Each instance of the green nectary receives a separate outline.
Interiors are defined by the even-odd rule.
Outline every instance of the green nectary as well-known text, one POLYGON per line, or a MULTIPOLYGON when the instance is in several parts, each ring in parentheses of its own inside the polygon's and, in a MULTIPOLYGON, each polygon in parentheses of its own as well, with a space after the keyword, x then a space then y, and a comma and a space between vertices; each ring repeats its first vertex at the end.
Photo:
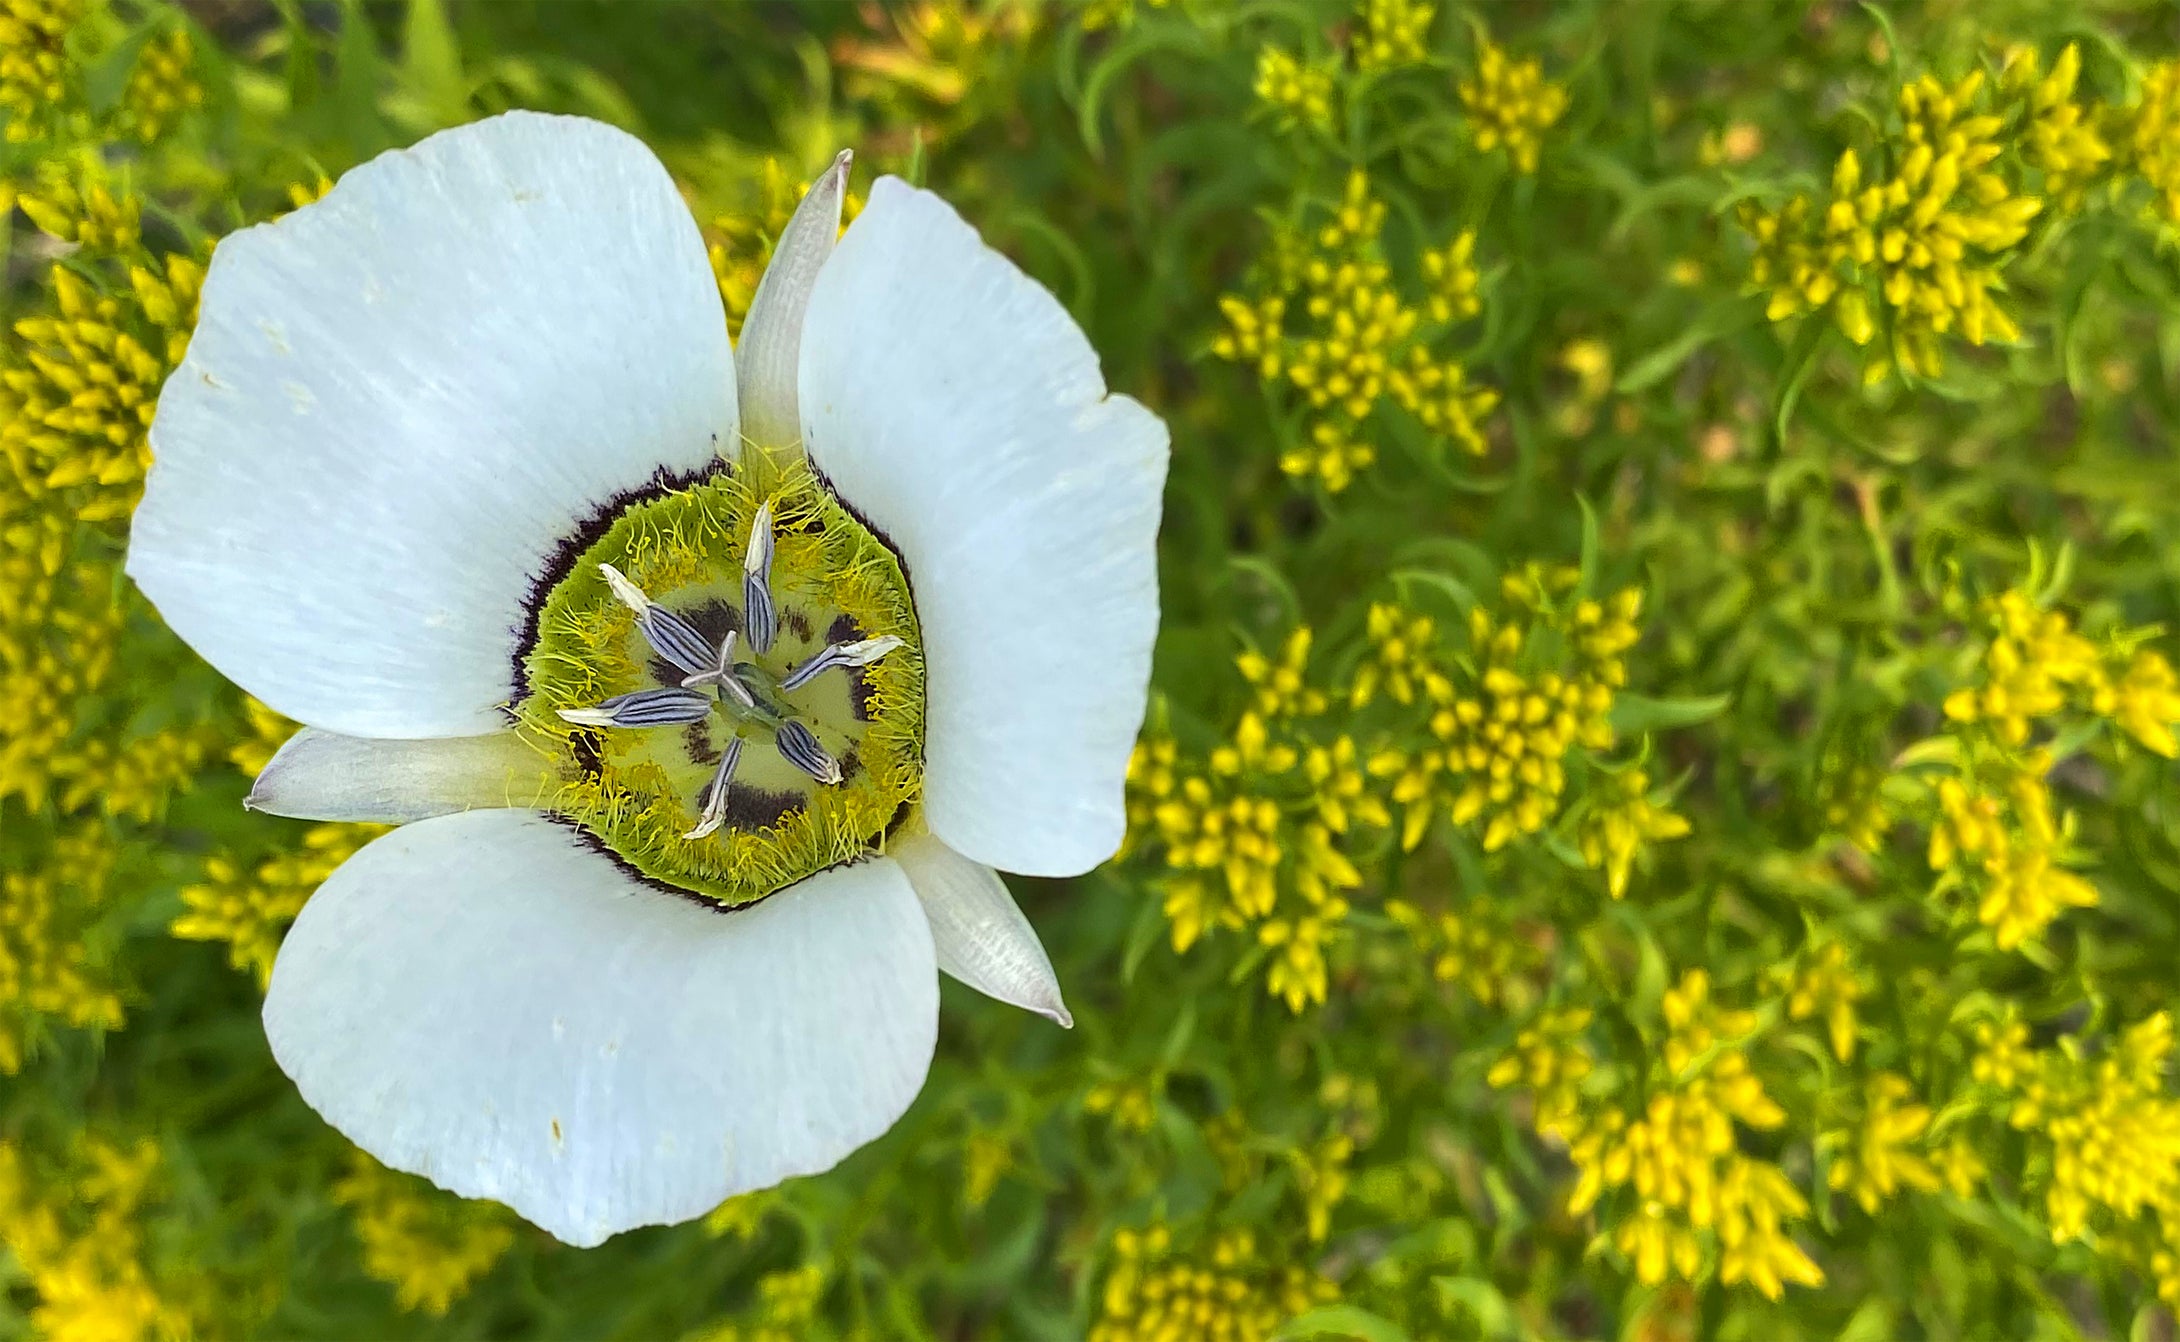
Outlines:
POLYGON ((723 469, 706 480, 628 504, 545 596, 523 664, 529 693, 515 706, 520 731, 558 756, 564 781, 550 805, 648 877, 730 906, 751 903, 811 874, 876 850, 920 798, 924 671, 918 627, 905 576, 895 555, 804 467, 779 474, 723 469), (775 540, 770 586, 780 619, 776 642, 765 656, 741 649, 746 679, 808 726, 842 767, 839 784, 822 785, 778 756, 764 725, 726 708, 693 725, 603 729, 566 723, 558 713, 680 680, 646 643, 631 609, 616 599, 601 566, 618 568, 658 605, 682 617, 712 642, 742 626, 742 575, 752 521, 769 500, 775 540), (782 696, 774 688, 789 670, 833 643, 891 635, 902 645, 868 666, 825 674, 782 696), (703 839, 684 838, 699 818, 701 796, 730 737, 740 733, 744 746, 728 796, 725 826, 703 839))

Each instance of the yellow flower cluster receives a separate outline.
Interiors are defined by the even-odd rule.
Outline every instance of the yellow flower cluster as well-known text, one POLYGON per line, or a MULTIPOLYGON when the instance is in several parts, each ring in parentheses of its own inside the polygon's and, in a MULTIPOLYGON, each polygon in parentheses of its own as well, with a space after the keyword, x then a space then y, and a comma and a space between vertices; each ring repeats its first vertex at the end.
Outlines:
POLYGON ((2049 1181, 2045 1191, 2046 1214, 2055 1244, 2086 1237, 2098 1211, 2124 1223, 2151 1213, 2180 1212, 2180 1102, 2168 1094, 2164 1076, 2172 1061, 2174 1030, 2170 1015, 2162 1012, 2127 1029, 2101 1059, 2084 1057, 2071 1039, 2038 1054, 2015 1074, 2014 1102, 2008 1120, 2014 1128, 2041 1136, 2049 1143, 2049 1181))
POLYGON ((394 1288, 399 1308, 441 1316, 512 1246, 514 1234, 509 1213, 496 1203, 458 1198, 415 1177, 387 1169, 361 1150, 351 1153, 348 1172, 332 1188, 335 1201, 349 1208, 367 1274, 394 1288))
POLYGON ((1887 337, 1864 369, 1873 382, 1896 366, 1912 374, 1934 376, 1943 370, 1943 340, 1955 333, 1972 345, 2018 340, 2018 326, 1997 300, 2006 268, 2036 219, 2076 214, 2124 158, 2154 186, 2179 174, 2168 131, 2174 121, 2153 75, 2142 103, 2125 114, 2078 99, 2081 52, 2069 44, 2047 70, 2033 48, 2014 47, 1993 82, 1976 70, 1949 86, 1926 74, 1899 90, 1897 130, 1883 137, 1878 156, 1889 167, 1872 174, 1853 149, 1841 154, 1824 200, 1798 194, 1775 210, 1744 202, 1737 217, 1756 245, 1749 275, 1752 289, 1769 294, 1771 320, 1827 310, 1840 330, 1859 346, 1887 337))
MULTIPOLYGON (((1371 760, 1372 774, 1393 779, 1391 799, 1404 808, 1402 844, 1411 849, 1421 842, 1432 816, 1443 811, 1455 826, 1478 826, 1486 851, 1495 851, 1518 837, 1539 831, 1556 815, 1566 784, 1565 759, 1576 746, 1604 750, 1616 739, 1608 720, 1617 688, 1626 683, 1624 655, 1637 639, 1642 593, 1626 588, 1604 601, 1582 598, 1561 607, 1523 597, 1524 575, 1509 575, 1507 597, 1530 608, 1498 621, 1479 605, 1470 611, 1468 635, 1473 670, 1463 670, 1459 682, 1445 669, 1411 672, 1430 710, 1427 725, 1431 743, 1416 750, 1386 749, 1371 760)), ((1671 831, 1669 813, 1645 811, 1644 825, 1671 831)), ((1550 575, 1562 592, 1573 586, 1575 572, 1565 568, 1550 575)), ((1610 849, 1600 846, 1599 857, 1610 860, 1610 849)))
POLYGON ((315 889, 358 849, 385 830, 379 825, 329 823, 312 825, 303 835, 300 847, 247 864, 224 854, 206 859, 203 882, 182 889, 183 912, 176 916, 169 930, 177 939, 226 942, 228 959, 234 968, 254 974, 261 990, 268 984, 282 935, 315 889))
POLYGON ((1123 1229, 1114 1234, 1111 1245, 1114 1260, 1101 1293, 1099 1318, 1089 1333, 1089 1342, 1266 1342, 1286 1319, 1337 1297, 1333 1283, 1302 1266, 1268 1264, 1251 1230, 1239 1229, 1218 1234, 1200 1260, 1176 1255, 1170 1229, 1159 1224, 1142 1231, 1123 1229))
POLYGON ((2069 824, 2055 813, 2047 777, 2054 761, 2048 749, 2028 747, 2038 727, 2069 709, 2107 721, 2141 745, 2167 758, 2180 751, 2173 729, 2180 716, 2180 681, 2163 655, 2137 645, 2140 633, 2123 635, 2105 648, 2078 633, 2064 612, 2041 609, 2018 588, 1983 604, 1989 635, 1973 682, 1948 695, 1943 708, 1954 729, 1956 772, 1936 783, 1928 864, 1943 877, 1940 890, 1963 886, 1974 896, 1978 919, 1992 929, 1998 948, 2009 951, 2041 932, 2066 909, 2096 905, 2096 888, 2062 866, 2069 824))
POLYGON ((124 93, 117 114, 117 130, 149 145, 164 136, 183 114, 203 104, 205 90, 192 74, 195 55, 188 29, 176 26, 145 43, 124 93))
POLYGON ((1143 1078, 1119 1078, 1102 1081, 1091 1086, 1084 1096, 1084 1110, 1091 1115, 1105 1117, 1123 1131, 1140 1134, 1149 1131, 1155 1123, 1158 1105, 1164 1084, 1162 1076, 1143 1078))
POLYGON ((2039 55, 2033 47, 2019 45, 2009 52, 2000 76, 2000 90, 2016 101, 2021 119, 2019 131, 2021 151, 2028 163, 2042 174, 2041 193, 2067 214, 2079 210, 2090 185, 2113 159, 2113 149, 2100 128, 2097 115, 2074 98, 2081 70, 2079 47, 2069 43, 2047 73, 2043 71, 2039 55))
POLYGON ((1129 771, 1130 847, 1153 842, 1162 848, 1170 875, 1164 886, 1164 906, 1176 952, 1184 953, 1211 929, 1253 927, 1258 943, 1271 951, 1266 968, 1267 989, 1297 1011, 1326 999, 1329 985, 1328 947, 1341 939, 1349 905, 1344 895, 1361 884, 1361 874, 1339 847, 1342 839, 1359 829, 1384 827, 1392 817, 1372 785, 1351 737, 1311 740, 1299 728, 1325 711, 1330 698, 1306 680, 1311 633, 1303 627, 1286 639, 1276 660, 1253 649, 1237 659, 1238 670, 1253 689, 1253 706, 1242 714, 1231 736, 1200 764, 1182 763, 1171 741, 1155 735, 1138 744, 1129 771))
POLYGON ((802 1342, 811 1336, 826 1284, 825 1269, 815 1264, 805 1264, 795 1268, 767 1273, 759 1282, 754 1321, 729 1322, 691 1334, 686 1342, 802 1342))
POLYGON ((61 567, 67 526, 49 495, 34 497, 0 465, 0 799, 18 797, 33 811, 45 810, 58 782, 70 773, 75 752, 71 747, 80 705, 106 685, 115 666, 122 619, 113 599, 115 573, 110 563, 77 562, 61 567))
POLYGON ((141 202, 124 188, 117 193, 97 159, 85 158, 75 171, 61 158, 40 162, 36 183, 20 192, 15 202, 35 226, 57 240, 77 246, 79 255, 120 256, 134 252, 141 238, 141 202))
POLYGON ((51 132, 55 118, 72 100, 75 72, 65 47, 68 34, 84 16, 85 0, 0 0, 0 109, 7 117, 5 139, 12 144, 40 139, 51 132))
MULTIPOLYGON (((58 831, 43 854, 32 854, 29 869, 0 874, 0 1075, 17 1073, 39 1025, 48 1019, 79 1028, 118 1029, 123 1021, 123 1007, 110 968, 88 943, 87 935, 106 908, 114 862, 111 841, 102 826, 84 825, 58 831)), ((21 839, 11 839, 9 858, 21 854, 21 839)))
POLYGON ((1314 1244, 1323 1242, 1329 1234, 1331 1214, 1345 1198, 1352 1180, 1349 1165, 1355 1150, 1354 1138, 1345 1133, 1336 1133, 1310 1147, 1290 1149, 1287 1153, 1288 1164, 1304 1207, 1304 1222, 1309 1240, 1314 1244))
POLYGON ((1420 0, 1363 0, 1361 7, 1362 30, 1353 41, 1352 53, 1358 69, 1366 72, 1379 71, 1422 62, 1427 56, 1426 42, 1436 6, 1420 0))
POLYGON ((1283 124, 1299 124, 1326 131, 1332 129, 1334 85, 1331 71, 1321 65, 1308 62, 1279 47, 1269 45, 1260 51, 1256 70, 1254 92, 1258 100, 1273 111, 1283 124))
POLYGON ((1517 1034, 1513 1047, 1493 1064, 1487 1075, 1487 1083, 1498 1090, 1519 1086, 1530 1093, 1534 1106, 1532 1125, 1539 1134, 1568 1142, 1581 1131, 1584 1083, 1596 1071, 1596 1059, 1585 1038, 1595 1013, 1585 1006, 1547 1009, 1517 1034))
POLYGON ((162 1294, 145 1266, 141 1213, 159 1169, 159 1150, 147 1140, 125 1145, 87 1134, 70 1157, 48 1169, 36 1165, 22 1148, 0 1140, 0 1244, 32 1296, 29 1336, 64 1342, 143 1342, 189 1335, 189 1312, 162 1294))
POLYGON ((1776 1165, 1740 1153, 1733 1135, 1735 1122, 1763 1131, 1784 1123, 1785 1112, 1766 1094, 1738 1043, 1758 1027, 1755 1012, 1720 1008, 1711 1001, 1708 973, 1691 969, 1663 997, 1662 1008, 1669 1031, 1659 1059, 1664 1070, 1638 1118, 1611 1109, 1569 1148, 1581 1172, 1569 1208, 1580 1213, 1616 1186, 1631 1187, 1640 1203, 1614 1233, 1615 1244, 1634 1261, 1639 1279, 1654 1285, 1671 1273, 1691 1282, 1699 1269, 1701 1232, 1714 1233, 1719 1249, 1718 1277, 1727 1286, 1744 1281, 1776 1300, 1786 1284, 1821 1285, 1823 1274, 1786 1232, 1786 1223, 1807 1216, 1807 1202, 1776 1165))
POLYGON ((1544 78, 1541 63, 1533 58, 1516 61, 1487 39, 1480 46, 1474 75, 1458 84, 1457 91, 1470 122, 1472 138, 1479 152, 1490 153, 1503 148, 1517 173, 1532 174, 1537 170, 1543 135, 1564 115, 1568 99, 1563 87, 1544 78))
POLYGON ((1917 1101, 1908 1079, 1886 1071, 1868 1079, 1860 1123, 1850 1131, 1827 1135, 1827 1144, 1839 1146, 1827 1178, 1830 1188, 1851 1194, 1866 1213, 1875 1214, 1883 1202, 1903 1187, 1932 1192, 1942 1184, 1938 1170, 1914 1148, 1932 1122, 1932 1110, 1917 1101))
POLYGON ((1786 1002, 1788 1018, 1796 1022, 1814 1018, 1823 1020, 1833 1055, 1842 1063, 1852 1061, 1857 1041, 1858 1025, 1857 1003, 1868 994, 1868 986, 1852 962, 1845 942, 1827 942, 1792 973, 1788 983, 1786 1002))
POLYGON ((1575 1216, 1590 1212, 1609 1194, 1626 1189, 1625 1210, 1611 1231, 1611 1241, 1649 1286, 1674 1277, 1693 1282, 1705 1275, 1707 1241, 1716 1245, 1718 1279, 1727 1286, 1744 1281, 1775 1300, 1788 1283, 1817 1286, 1824 1276, 1787 1232, 1790 1223, 1808 1216, 1807 1201, 1777 1165, 1742 1153, 1735 1138, 1735 1124, 1768 1131, 1786 1120, 1750 1067, 1742 1045, 1759 1023, 1755 1012, 1723 1009, 1712 1002, 1707 972, 1692 969, 1662 997, 1667 1037, 1648 1065, 1647 1099, 1636 1109, 1585 1101, 1579 1087, 1594 1065, 1579 1036, 1590 1014, 1579 1008, 1551 1012, 1517 1038, 1515 1049, 1495 1065, 1488 1078, 1494 1086, 1526 1085, 1536 1096, 1535 1130, 1566 1144, 1578 1174, 1567 1205, 1575 1216))
POLYGON ((13 328, 20 339, 0 369, 0 454, 48 488, 66 491, 90 486, 76 513, 87 522, 125 518, 133 507, 151 458, 147 434, 161 384, 183 356, 194 324, 203 268, 189 257, 169 255, 163 265, 131 264, 126 296, 100 294, 72 268, 53 268, 53 315, 20 319, 13 328))
POLYGON ((1681 837, 1691 832, 1687 820, 1651 799, 1647 774, 1637 768, 1603 776, 1579 832, 1580 851, 1588 866, 1606 871, 1608 891, 1612 898, 1624 898, 1636 858, 1650 842, 1681 837))
POLYGON ((1464 234, 1424 254, 1425 297, 1413 304, 1396 289, 1379 241, 1387 207, 1372 196, 1367 173, 1352 171, 1333 217, 1300 239, 1296 250, 1276 246, 1265 292, 1220 298, 1227 328, 1210 341, 1215 356, 1251 366, 1264 381, 1287 380, 1315 412, 1300 443, 1281 455, 1281 469, 1292 478, 1315 478, 1329 493, 1342 492, 1377 456, 1363 422, 1388 398, 1434 434, 1479 455, 1487 448, 1479 425, 1497 405, 1497 393, 1473 384, 1464 366, 1434 349, 1450 325, 1480 311, 1473 234, 1464 234))
POLYGON ((1432 917, 1401 900, 1388 900, 1385 911, 1407 935, 1412 946, 1438 982, 1456 984, 1479 1004, 1489 1007, 1511 1002, 1526 992, 1522 979, 1543 958, 1538 947, 1497 920, 1483 901, 1475 901, 1461 913, 1444 912, 1432 917))
POLYGON ((2155 208, 2169 227, 2180 230, 2180 60, 2167 60, 2154 65, 2144 77, 2141 100, 2124 115, 2124 146, 2131 168, 2150 185, 2155 208))

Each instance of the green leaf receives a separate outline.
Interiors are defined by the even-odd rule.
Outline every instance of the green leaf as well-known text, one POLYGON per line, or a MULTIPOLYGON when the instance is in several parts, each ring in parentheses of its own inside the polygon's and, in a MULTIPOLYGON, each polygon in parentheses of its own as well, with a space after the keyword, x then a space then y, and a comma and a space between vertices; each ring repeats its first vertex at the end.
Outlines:
POLYGON ((1704 722, 1718 716, 1731 704, 1731 693, 1699 697, 1671 698, 1655 698, 1638 694, 1622 693, 1615 697, 1609 720, 1616 732, 1626 734, 1688 726, 1704 722))
POLYGON ((441 0, 410 0, 403 35, 403 49, 399 77, 405 89, 419 98, 427 112, 438 125, 454 125, 466 118, 468 91, 456 38, 441 0))
POLYGON ((1315 1308, 1290 1320, 1273 1334, 1273 1342, 1330 1336, 1360 1339, 1364 1342, 1414 1342, 1409 1334, 1390 1320, 1351 1305, 1338 1304, 1315 1308))
POLYGON ((1736 296, 1715 303, 1706 309, 1677 336, 1630 365, 1615 382, 1615 390, 1623 395, 1642 391, 1669 377, 1701 347, 1721 337, 1754 326, 1763 314, 1758 299, 1736 296))

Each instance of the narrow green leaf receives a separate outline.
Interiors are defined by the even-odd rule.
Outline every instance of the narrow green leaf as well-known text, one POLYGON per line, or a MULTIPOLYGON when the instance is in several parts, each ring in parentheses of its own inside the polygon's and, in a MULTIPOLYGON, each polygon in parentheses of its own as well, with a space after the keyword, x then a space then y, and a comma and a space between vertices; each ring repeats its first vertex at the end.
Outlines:
POLYGON ((1609 720, 1615 731, 1625 734, 1689 726, 1707 721, 1719 715, 1731 704, 1732 695, 1725 693, 1711 696, 1678 698, 1655 698, 1638 694, 1622 693, 1615 697, 1609 720))

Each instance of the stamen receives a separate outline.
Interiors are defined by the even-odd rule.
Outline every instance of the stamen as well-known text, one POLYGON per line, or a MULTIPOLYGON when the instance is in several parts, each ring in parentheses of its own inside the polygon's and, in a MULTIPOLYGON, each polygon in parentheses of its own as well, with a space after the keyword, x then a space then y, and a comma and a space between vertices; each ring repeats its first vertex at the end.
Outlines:
POLYGON ((658 654, 686 673, 699 674, 705 671, 711 660, 710 651, 703 637, 681 617, 651 602, 643 591, 611 564, 600 563, 600 568, 615 596, 636 614, 638 626, 648 645, 658 654))
POLYGON ((743 747, 743 741, 738 735, 728 741, 717 770, 707 788, 698 825, 681 837, 691 840, 705 838, 719 830, 724 823, 731 780, 743 747))
POLYGON ((826 670, 870 665, 902 645, 902 639, 887 634, 878 638, 832 644, 810 658, 781 681, 779 687, 782 692, 792 691, 807 683, 826 670))
POLYGON ((731 629, 723 638, 709 669, 685 677, 680 683, 685 688, 699 688, 709 685, 716 685, 745 708, 755 708, 755 700, 750 691, 733 672, 733 652, 737 636, 731 629))
POLYGON ((777 611, 769 590, 769 574, 774 552, 771 505, 768 500, 759 507, 752 523, 750 538, 745 558, 744 597, 744 622, 751 650, 759 654, 769 652, 777 632, 777 611))
POLYGON ((801 722, 790 719, 780 724, 775 733, 775 744, 781 757, 822 784, 837 785, 842 781, 843 774, 838 763, 819 743, 813 733, 801 722))
POLYGON ((593 707, 558 710, 558 715, 567 722, 596 727, 643 727, 687 724, 703 721, 711 712, 712 698, 702 692, 675 688, 642 690, 612 697, 593 707))

